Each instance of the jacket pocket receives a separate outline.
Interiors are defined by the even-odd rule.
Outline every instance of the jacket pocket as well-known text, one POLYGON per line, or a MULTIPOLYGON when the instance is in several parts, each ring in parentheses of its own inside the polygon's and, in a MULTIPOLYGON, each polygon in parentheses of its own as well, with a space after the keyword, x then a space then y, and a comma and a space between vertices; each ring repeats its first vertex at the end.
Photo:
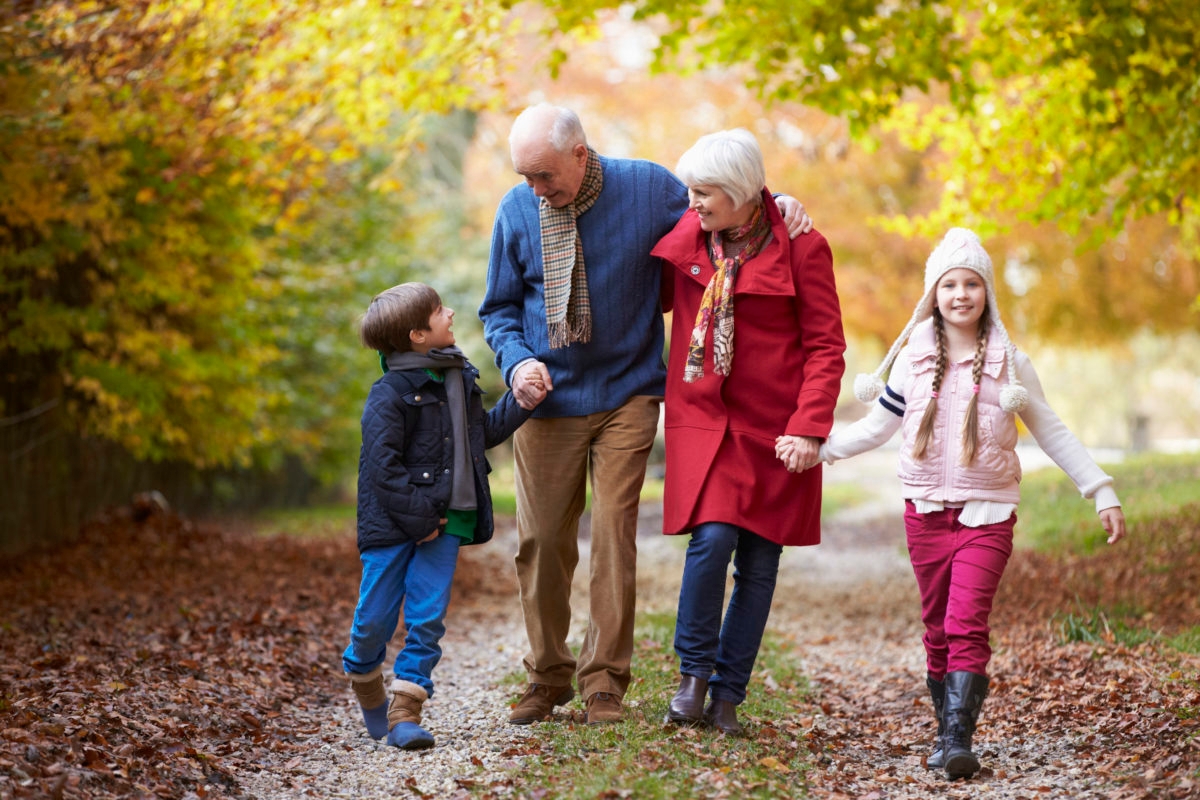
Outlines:
POLYGON ((435 482, 438 469, 436 464, 414 464, 409 466, 410 482, 415 485, 422 486, 427 486, 431 485, 435 482))

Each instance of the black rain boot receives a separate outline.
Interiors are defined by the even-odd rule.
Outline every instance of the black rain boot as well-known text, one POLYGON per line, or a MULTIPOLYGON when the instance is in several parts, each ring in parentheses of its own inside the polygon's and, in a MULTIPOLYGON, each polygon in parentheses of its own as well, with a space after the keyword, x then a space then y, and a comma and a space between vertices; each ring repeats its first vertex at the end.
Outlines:
POLYGON ((963 671, 947 673, 945 680, 944 734, 942 739, 944 766, 948 779, 971 778, 980 769, 979 761, 971 749, 972 739, 988 687, 988 678, 984 675, 963 671))
POLYGON ((926 769, 942 769, 944 765, 944 751, 942 741, 944 730, 945 683, 927 676, 926 682, 932 702, 937 722, 937 729, 932 752, 926 759, 926 769))

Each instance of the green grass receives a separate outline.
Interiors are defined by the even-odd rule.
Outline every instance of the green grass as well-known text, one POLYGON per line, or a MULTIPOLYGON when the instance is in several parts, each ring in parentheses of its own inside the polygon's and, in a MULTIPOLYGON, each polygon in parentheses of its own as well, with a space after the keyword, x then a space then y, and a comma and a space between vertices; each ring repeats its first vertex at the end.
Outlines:
MULTIPOLYGON (((1115 479, 1114 485, 1123 505, 1129 534, 1112 552, 1136 563, 1136 576, 1128 585, 1114 586, 1102 595, 1109 599, 1094 605, 1077 601, 1074 607, 1054 617, 1059 640, 1104 646, 1113 644, 1134 648, 1146 644, 1192 654, 1200 653, 1200 627, 1179 629, 1178 623, 1165 629, 1155 612, 1164 591, 1191 592, 1186 564, 1194 563, 1200 541, 1194 521, 1200 518, 1200 454, 1170 455, 1142 455, 1105 468, 1115 479)), ((1061 557, 1088 556, 1107 546, 1092 502, 1081 499, 1071 482, 1055 467, 1030 474, 1023 483, 1017 535, 1018 542, 1061 557)))
MULTIPOLYGON (((514 475, 512 463, 494 464, 494 469, 490 477, 494 511, 498 514, 513 516, 516 512, 516 501, 514 491, 514 475)), ((867 501, 872 497, 872 493, 856 485, 847 483, 825 484, 823 496, 823 514, 828 515, 867 501)), ((640 496, 642 501, 661 501, 663 497, 664 482, 662 478, 646 477, 640 496)), ((591 500, 590 484, 587 490, 587 501, 586 508, 590 508, 591 500)))
MULTIPOLYGON (((810 689, 787 645, 768 636, 759 654, 747 701, 739 707, 739 716, 748 727, 748 737, 732 738, 704 729, 663 724, 668 702, 678 684, 678 663, 671 647, 675 617, 665 614, 639 615, 635 636, 635 677, 625 697, 626 718, 618 724, 595 726, 558 721, 536 725, 530 751, 511 775, 512 782, 520 784, 522 795, 562 798, 631 797, 648 799, 723 797, 768 798, 797 795, 797 787, 811 764, 798 711, 810 689)), ((513 677, 514 701, 524 680, 521 674, 513 677)), ((492 787, 480 785, 477 794, 490 794, 492 787)))
POLYGON ((354 503, 340 503, 328 505, 270 510, 257 515, 250 521, 256 534, 267 536, 276 535, 284 535, 308 538, 326 538, 353 535, 356 521, 356 507, 354 503))
POLYGON ((1116 644, 1133 649, 1147 643, 1166 648, 1182 653, 1200 655, 1200 625, 1172 635, 1164 635, 1159 631, 1127 621, 1128 617, 1122 617, 1120 609, 1108 609, 1097 607, 1086 609, 1080 607, 1075 611, 1056 616, 1059 643, 1077 642, 1101 646, 1116 644))
POLYGON ((874 497, 874 493, 855 483, 827 483, 823 485, 822 500, 822 516, 826 517, 869 501, 874 497))
POLYGON ((1129 609, 1114 608, 1104 609, 1096 607, 1086 609, 1077 604, 1076 610, 1057 616, 1060 642, 1080 642, 1094 644, 1114 643, 1133 648, 1148 642, 1160 641, 1161 637, 1149 628, 1130 623, 1125 620, 1141 616, 1129 609))
MULTIPOLYGON (((1017 540, 1019 545, 1047 551, 1089 553, 1104 545, 1106 536, 1100 524, 1092 501, 1083 499, 1069 479, 1056 466, 1029 473, 1021 483, 1021 501, 1018 509, 1017 540)), ((1179 455, 1154 454, 1137 456, 1119 464, 1105 465, 1105 471, 1114 477, 1114 484, 1131 530, 1160 518, 1173 515, 1186 505, 1200 504, 1200 453, 1179 455)))
MULTIPOLYGON (((489 477, 493 503, 494 513, 501 515, 516 516, 516 502, 514 484, 514 470, 511 462, 493 464, 493 471, 489 477)), ((658 501, 662 500, 664 481, 660 478, 646 477, 640 496, 643 501, 658 501)), ((590 509, 592 495, 590 481, 586 491, 585 509, 590 509)))

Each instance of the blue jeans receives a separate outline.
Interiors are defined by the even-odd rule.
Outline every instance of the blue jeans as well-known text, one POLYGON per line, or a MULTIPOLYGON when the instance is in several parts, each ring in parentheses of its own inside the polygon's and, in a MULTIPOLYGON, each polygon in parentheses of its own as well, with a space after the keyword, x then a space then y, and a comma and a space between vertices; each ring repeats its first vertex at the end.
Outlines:
POLYGON ((407 543, 389 547, 371 548, 361 553, 362 575, 359 600, 352 625, 350 643, 343 655, 343 668, 348 673, 363 674, 371 671, 385 660, 387 646, 397 628, 402 603, 406 633, 403 650, 396 656, 394 671, 396 678, 421 685, 432 697, 434 691, 431 674, 441 656, 440 641, 445 632, 444 619, 448 608, 461 538, 452 535, 442 534, 427 544, 407 543))
POLYGON ((727 523, 702 523, 693 530, 687 549, 676 624, 675 649, 680 661, 680 673, 707 680, 712 698, 740 704, 744 699, 771 607, 782 547, 749 531, 727 523), (720 624, 728 567, 732 555, 734 566, 734 586, 724 621, 720 624))

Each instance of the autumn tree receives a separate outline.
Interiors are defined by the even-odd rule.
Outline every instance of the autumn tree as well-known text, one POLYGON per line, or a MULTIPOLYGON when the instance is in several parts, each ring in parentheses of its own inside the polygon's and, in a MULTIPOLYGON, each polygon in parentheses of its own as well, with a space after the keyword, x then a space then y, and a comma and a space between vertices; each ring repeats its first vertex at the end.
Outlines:
MULTIPOLYGON (((489 0, 442 3, 252 0, 232 4, 198 0, 43 1, 5 5, 0 14, 0 356, 4 364, 0 418, 15 425, 47 408, 55 409, 57 434, 109 441, 143 462, 180 461, 198 468, 244 467, 288 453, 310 460, 321 457, 329 434, 345 428, 346 405, 330 404, 346 368, 338 341, 353 341, 352 318, 336 299, 379 289, 375 279, 397 281, 405 276, 383 243, 401 244, 415 233, 406 225, 408 157, 424 144, 429 120, 455 108, 485 108, 497 98, 508 25, 503 8, 489 0), (374 266, 370 290, 354 281, 374 266)), ((38 450, 39 438, 14 450, 38 450)))
MULTIPOLYGON (((701 6, 676 0, 585 0, 569 3, 544 2, 555 14, 554 31, 583 32, 614 7, 659 31, 654 61, 659 69, 729 70, 773 103, 803 102, 844 118, 859 142, 870 147, 891 136, 920 157, 909 186, 893 187, 910 201, 873 216, 881 228, 932 240, 953 223, 973 226, 986 236, 1005 231, 1033 241, 1035 227, 1049 224, 1058 234, 1047 248, 1024 246, 1002 256, 1016 262, 1017 291, 1037 284, 1051 290, 1055 307, 1071 306, 1070 291, 1087 290, 1075 303, 1073 318, 1091 322, 1086 329, 1098 337, 1119 336, 1142 324, 1172 330, 1196 328, 1195 312, 1162 298, 1196 297, 1200 248, 1200 155, 1200 11, 1183 0, 1151 4, 1135 0, 1003 0, 994 3, 868 2, 825 3, 761 0, 701 6), (1085 299, 1097 291, 1107 300, 1090 316, 1085 299), (1109 252, 1096 257, 1097 247, 1107 241, 1109 252), (1065 283, 1068 293, 1052 291, 1065 283)), ((569 58, 570 44, 560 46, 560 59, 569 58)))

